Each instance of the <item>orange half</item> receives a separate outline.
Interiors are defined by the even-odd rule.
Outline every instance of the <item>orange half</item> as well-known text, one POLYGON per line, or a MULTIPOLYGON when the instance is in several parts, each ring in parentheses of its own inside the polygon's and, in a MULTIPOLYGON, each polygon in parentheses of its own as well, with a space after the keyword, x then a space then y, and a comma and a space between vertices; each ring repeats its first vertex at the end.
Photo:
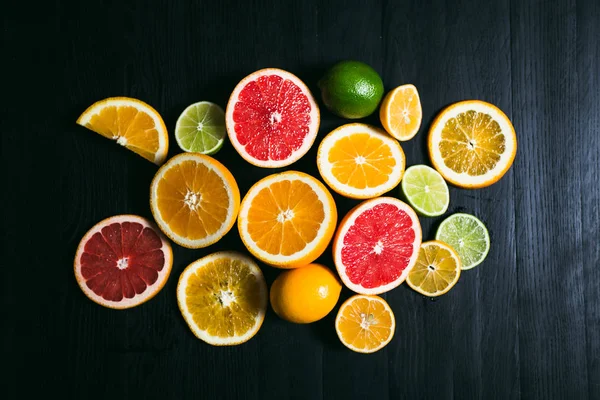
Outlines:
POLYGON ((337 220, 337 210, 332 196, 321 182, 307 174, 295 171, 288 171, 283 173, 271 175, 261 180, 251 187, 241 203, 238 222, 240 236, 245 245, 254 256, 266 263, 283 268, 293 268, 309 264, 321 255, 329 243, 333 235, 337 220))
POLYGON ((347 347, 354 351, 362 353, 373 353, 385 347, 392 340, 395 330, 395 318, 391 309, 385 300, 378 296, 366 295, 355 295, 342 304, 338 312, 335 323, 336 331, 341 342, 347 347))
POLYGON ((239 209, 240 199, 239 189, 235 180, 228 169, 212 157, 196 153, 187 153, 175 156, 159 169, 152 182, 150 196, 151 210, 160 229, 176 243, 182 246, 190 248, 200 248, 208 246, 218 241, 230 230, 234 223, 239 209))

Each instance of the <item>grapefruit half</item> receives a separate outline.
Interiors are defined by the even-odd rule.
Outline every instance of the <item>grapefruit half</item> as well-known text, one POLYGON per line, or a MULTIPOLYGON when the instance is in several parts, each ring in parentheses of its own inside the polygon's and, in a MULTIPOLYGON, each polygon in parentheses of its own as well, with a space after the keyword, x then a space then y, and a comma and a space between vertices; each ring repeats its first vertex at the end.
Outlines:
POLYGON ((281 69, 269 68, 257 71, 247 76, 236 86, 229 99, 226 111, 226 126, 229 138, 235 149, 245 160, 254 165, 265 168, 276 168, 290 165, 306 154, 317 136, 320 120, 319 108, 307 86, 295 75, 281 69))
POLYGON ((357 293, 367 295, 384 293, 400 285, 406 278, 417 261, 422 237, 421 227, 417 215, 409 205, 393 197, 380 197, 362 202, 348 213, 339 225, 333 244, 333 252, 334 262, 341 279, 347 287, 357 293))
POLYGON ((99 222, 84 235, 77 249, 74 264, 75 277, 84 294, 93 301, 108 308, 123 309, 134 307, 145 302, 155 296, 167 282, 172 266, 172 250, 170 244, 154 225, 144 218, 133 215, 118 215, 99 222))

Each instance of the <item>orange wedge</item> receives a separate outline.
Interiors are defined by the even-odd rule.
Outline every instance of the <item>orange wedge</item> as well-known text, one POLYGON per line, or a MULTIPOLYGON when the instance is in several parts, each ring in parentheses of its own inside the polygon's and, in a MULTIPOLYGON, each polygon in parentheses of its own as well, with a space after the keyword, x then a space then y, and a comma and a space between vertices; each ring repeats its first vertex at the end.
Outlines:
POLYGON ((332 196, 321 182, 307 174, 295 171, 287 171, 264 178, 251 187, 241 203, 238 221, 238 227, 241 239, 247 248, 255 257, 268 264, 282 268, 294 268, 306 265, 317 259, 327 247, 334 233, 337 220, 337 210, 332 196))
POLYGON ((320 174, 328 185, 335 191, 344 196, 357 199, 364 199, 376 197, 391 190, 399 184, 403 176, 405 165, 405 156, 400 144, 380 129, 361 123, 350 123, 342 126, 329 133, 322 141, 319 147, 317 158, 317 164, 320 174))
POLYGON ((384 99, 380 108, 380 121, 387 132, 396 139, 402 141, 407 141, 414 137, 417 133, 420 127, 422 119, 422 109, 418 92, 414 85, 409 84, 398 87, 389 92, 384 99))
POLYGON ((341 342, 347 347, 354 351, 362 353, 373 353, 385 347, 392 340, 395 330, 395 318, 391 309, 385 300, 380 297, 371 295, 355 295, 342 304, 338 312, 335 323, 336 331, 341 342))
POLYGON ((161 165, 167 156, 168 148, 168 133, 162 118, 156 110, 147 104, 139 100, 126 97, 114 97, 99 101, 90 106, 77 120, 77 124, 85 127, 105 137, 113 140, 157 165, 161 165))
POLYGON ((464 188, 480 188, 488 186, 496 182, 508 171, 514 160, 517 148, 517 141, 515 132, 512 124, 508 117, 498 108, 492 104, 477 100, 457 102, 443 110, 436 118, 429 129, 428 146, 430 157, 434 167, 447 181, 464 188))
POLYGON ((158 170, 151 184, 150 201, 152 213, 160 229, 177 244, 189 248, 201 248, 211 245, 220 239, 230 230, 234 223, 239 209, 240 195, 237 183, 228 169, 212 157, 196 153, 187 153, 174 156, 158 170))

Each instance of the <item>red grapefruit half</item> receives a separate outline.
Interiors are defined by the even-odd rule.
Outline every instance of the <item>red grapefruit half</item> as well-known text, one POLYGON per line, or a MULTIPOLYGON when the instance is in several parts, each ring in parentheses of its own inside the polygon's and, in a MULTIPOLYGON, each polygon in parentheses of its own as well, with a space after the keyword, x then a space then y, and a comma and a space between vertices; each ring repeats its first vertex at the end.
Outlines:
POLYGON ((108 308, 123 309, 134 307, 154 297, 166 283, 172 267, 172 250, 168 241, 152 223, 141 217, 133 215, 118 215, 99 222, 86 233, 78 246, 74 263, 75 277, 84 294, 93 301, 108 308))
POLYGON ((269 68, 257 71, 244 78, 235 88, 230 97, 226 110, 226 125, 229 138, 237 152, 248 162, 259 167, 272 168, 288 166, 296 161, 308 152, 317 135, 320 121, 320 115, 318 106, 307 86, 295 75, 281 69, 269 68))
POLYGON ((341 279, 348 288, 360 294, 370 295, 384 293, 400 285, 406 278, 417 261, 422 235, 420 223, 416 214, 410 206, 400 200, 389 197, 380 197, 362 202, 348 213, 339 225, 333 244, 333 252, 334 262, 341 279))

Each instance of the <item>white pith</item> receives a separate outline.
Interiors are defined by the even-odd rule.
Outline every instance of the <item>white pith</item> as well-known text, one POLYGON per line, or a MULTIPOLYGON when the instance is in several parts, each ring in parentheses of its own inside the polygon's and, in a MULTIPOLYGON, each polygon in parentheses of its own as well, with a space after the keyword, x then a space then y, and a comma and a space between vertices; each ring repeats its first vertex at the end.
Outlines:
POLYGON ((431 145, 430 155, 433 163, 446 180, 468 186, 475 186, 484 185, 505 172, 507 165, 511 163, 516 149, 516 138, 513 126, 507 116, 499 109, 484 102, 476 102, 466 101, 450 106, 447 111, 443 111, 442 117, 435 121, 430 131, 430 136, 429 140, 431 145), (471 110, 488 115, 499 124, 502 133, 505 137, 505 150, 500 157, 494 168, 483 175, 475 176, 470 175, 466 172, 458 173, 447 167, 443 159, 439 150, 439 145, 441 141, 441 134, 444 127, 450 118, 454 118, 459 114, 464 113, 471 110))
POLYGON ((417 261, 422 235, 419 219, 414 211, 410 206, 403 202, 394 198, 388 197, 381 197, 374 199, 365 201, 355 209, 351 211, 347 218, 338 228, 339 232, 336 237, 338 238, 334 243, 333 250, 334 254, 334 262, 341 279, 346 286, 354 292, 366 295, 380 294, 388 291, 398 286, 405 280, 417 261), (385 285, 373 288, 366 288, 358 284, 354 284, 349 278, 346 273, 346 267, 342 261, 342 251, 344 238, 359 216, 364 212, 380 204, 391 204, 404 211, 408 214, 413 222, 413 229, 415 233, 415 240, 413 243, 413 253, 410 258, 407 266, 403 271, 399 278, 385 285))
MULTIPOLYGON (((105 107, 132 107, 143 113, 149 115, 153 120, 158 137, 158 149, 156 150, 154 163, 159 165, 163 163, 167 155, 168 147, 168 135, 163 121, 157 111, 145 103, 138 100, 132 101, 125 98, 110 98, 98 102, 93 105, 81 115, 78 121, 80 125, 85 126, 90 122, 92 117, 100 113, 105 107)), ((126 138, 122 136, 117 136, 112 138, 121 145, 126 146, 127 142, 126 138)))
MULTIPOLYGON (((189 327, 196 336, 210 344, 217 345, 232 345, 245 342, 254 336, 260 328, 263 322, 267 306, 267 286, 262 271, 251 258, 235 252, 228 252, 217 252, 202 258, 190 264, 181 275, 177 287, 177 297, 179 307, 189 327), (186 290, 189 277, 208 264, 222 258, 233 259, 244 263, 248 265, 261 287, 260 291, 261 295, 261 307, 255 320, 254 326, 241 336, 234 336, 226 338, 211 335, 204 330, 200 329, 193 321, 193 317, 188 307, 186 300, 186 290)), ((230 303, 236 300, 235 298, 227 297, 230 303)), ((224 302, 222 306, 227 307, 230 305, 224 302)))
POLYGON ((362 353, 373 353, 385 347, 392 339, 395 333, 395 329, 396 325, 394 313, 388 303, 383 299, 379 297, 370 295, 363 295, 359 294, 351 297, 343 303, 338 312, 335 323, 336 329, 338 336, 344 345, 354 351, 362 353), (370 349, 359 348, 343 341, 341 333, 338 326, 344 310, 352 304, 356 299, 365 299, 369 301, 376 301, 382 304, 386 310, 390 313, 392 325, 390 328, 390 336, 376 348, 370 349))
MULTIPOLYGON (((318 106, 308 87, 296 76, 284 70, 273 68, 267 68, 255 72, 247 76, 238 83, 231 95, 225 112, 227 133, 233 146, 240 155, 249 162, 254 165, 265 168, 275 168, 287 166, 293 163, 306 154, 311 147, 317 135, 320 121, 320 115, 318 106), (311 106, 309 132, 304 139, 301 147, 291 153, 289 158, 282 160, 258 160, 246 152, 245 147, 237 139, 237 135, 234 128, 235 124, 233 117, 233 113, 234 107, 238 100, 240 93, 249 82, 257 80, 260 76, 277 75, 294 83, 303 93, 307 98, 311 106)), ((272 121, 276 121, 278 113, 273 113, 270 117, 272 121)))
MULTIPOLYGON (((138 305, 155 295, 155 288, 163 286, 170 274, 173 260, 171 247, 168 241, 157 228, 150 222, 144 218, 134 215, 118 215, 101 221, 95 225, 83 236, 78 247, 75 258, 75 266, 74 270, 77 282, 82 290, 90 299, 99 304, 116 309, 124 309, 133 307, 138 305), (81 266, 80 261, 86 244, 93 235, 100 231, 106 226, 116 223, 122 223, 125 222, 132 222, 141 224, 145 228, 149 228, 153 230, 161 240, 162 244, 161 250, 164 256, 164 266, 162 270, 158 271, 158 278, 152 285, 148 285, 145 291, 128 299, 124 297, 118 302, 107 300, 93 292, 86 284, 86 280, 81 273, 81 266)), ((121 262, 122 267, 125 263, 121 262)))
MULTIPOLYGON (((452 258, 454 259, 458 266, 458 271, 456 276, 454 280, 448 284, 448 285, 445 289, 431 293, 428 293, 422 290, 420 286, 413 285, 409 279, 405 282, 414 290, 424 295, 433 297, 441 295, 447 293, 458 281, 460 277, 462 264, 460 259, 456 251, 449 245, 439 240, 434 241, 424 242, 421 244, 421 248, 424 248, 434 246, 443 248, 450 252, 452 258)), ((428 273, 435 271, 435 268, 432 270, 428 268, 428 273)))
MULTIPOLYGON (((340 194, 350 196, 354 198, 370 198, 378 196, 393 189, 401 180, 404 172, 405 162, 405 157, 402 149, 397 140, 382 132, 366 124, 355 123, 351 123, 338 128, 330 133, 324 138, 319 147, 317 157, 317 164, 320 174, 326 182, 332 189, 340 194), (354 134, 364 134, 364 132, 380 139, 383 143, 387 145, 396 163, 387 181, 380 185, 363 189, 357 188, 341 182, 337 178, 332 172, 333 164, 329 160, 329 154, 339 140, 354 134)), ((364 156, 360 155, 355 160, 357 165, 361 165, 367 161, 364 156)))
MULTIPOLYGON (((175 132, 175 138, 178 145, 183 151, 191 152, 191 150, 184 148, 179 134, 178 133, 182 127, 182 119, 193 109, 203 104, 207 105, 211 107, 216 107, 224 116, 224 112, 220 106, 214 103, 206 101, 202 101, 190 105, 182 112, 178 119, 176 123, 175 132)), ((214 147, 210 149, 204 149, 203 154, 211 154, 218 148, 223 144, 224 138, 218 139, 212 134, 213 138, 218 140, 214 147)), ((196 129, 200 132, 204 127, 203 121, 198 121, 196 129)))
MULTIPOLYGON (((205 247, 216 242, 231 229, 235 221, 236 215, 232 212, 235 208, 234 199, 234 194, 231 187, 228 185, 229 181, 222 173, 219 169, 215 167, 201 156, 194 153, 184 153, 172 158, 160 168, 152 182, 151 187, 151 207, 157 223, 160 228, 176 243, 189 248, 198 248, 205 247), (225 189, 228 197, 227 211, 227 217, 218 230, 212 234, 204 238, 192 240, 179 235, 173 232, 162 216, 156 200, 158 196, 158 185, 167 171, 172 167, 186 161, 193 161, 203 165, 218 176, 224 184, 225 189)), ((197 195, 192 193, 184 203, 191 208, 193 196, 195 196, 195 203, 201 202, 197 195)))
MULTIPOLYGON (((442 209, 436 212, 432 213, 427 211, 415 204, 409 199, 411 206, 421 213, 426 216, 438 216, 443 214, 446 212, 449 205, 449 190, 446 182, 439 172, 432 168, 428 166, 424 165, 414 165, 406 169, 404 173, 403 179, 401 183, 402 188, 407 198, 408 198, 406 186, 410 184, 409 181, 410 174, 420 170, 422 175, 429 174, 435 175, 439 183, 445 187, 445 191, 447 195, 448 200, 445 205, 442 209)), ((425 186, 424 190, 426 193, 430 193, 430 189, 429 186, 425 186)))
MULTIPOLYGON (((305 174, 292 171, 269 176, 258 182, 248 191, 241 204, 239 214, 239 232, 242 239, 246 246, 251 247, 257 257, 270 263, 277 264, 292 264, 297 261, 310 254, 320 243, 328 228, 331 224, 335 224, 337 214, 332 207, 335 207, 333 200, 325 187, 313 178, 305 174), (267 252, 258 247, 256 243, 248 232, 248 213, 252 203, 257 194, 262 190, 277 182, 282 181, 300 181, 310 186, 323 206, 324 212, 324 218, 315 237, 311 242, 306 244, 305 248, 298 252, 291 255, 273 254, 267 252)), ((285 210, 281 217, 282 219, 287 218, 294 213, 291 209, 291 214, 285 210)))

